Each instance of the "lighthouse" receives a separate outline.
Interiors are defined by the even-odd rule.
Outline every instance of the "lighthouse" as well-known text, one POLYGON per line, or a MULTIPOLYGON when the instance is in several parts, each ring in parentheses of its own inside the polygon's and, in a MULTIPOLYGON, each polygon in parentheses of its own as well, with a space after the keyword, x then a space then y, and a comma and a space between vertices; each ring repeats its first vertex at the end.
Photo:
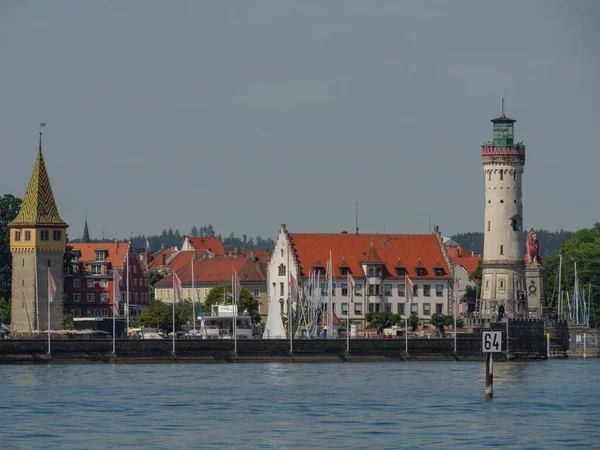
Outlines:
POLYGON ((484 249, 482 267, 481 316, 488 319, 501 318, 524 318, 527 314, 527 303, 524 290, 525 277, 524 250, 521 234, 523 228, 522 179, 525 160, 525 146, 514 141, 514 125, 516 120, 506 117, 504 110, 504 99, 502 99, 501 116, 491 121, 493 125, 493 140, 485 143, 481 149, 482 160, 485 177, 485 202, 484 249))

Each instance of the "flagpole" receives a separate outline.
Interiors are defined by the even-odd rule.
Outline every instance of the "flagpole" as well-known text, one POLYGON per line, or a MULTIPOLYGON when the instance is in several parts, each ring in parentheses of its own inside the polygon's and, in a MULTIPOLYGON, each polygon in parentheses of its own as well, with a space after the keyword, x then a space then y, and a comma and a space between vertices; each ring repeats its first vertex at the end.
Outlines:
POLYGON ((129 328, 129 296, 130 298, 129 290, 130 286, 129 285, 130 274, 129 259, 129 254, 131 242, 131 240, 130 240, 127 248, 126 261, 126 315, 127 337, 129 338, 130 331, 129 328))
POLYGON ((460 286, 460 281, 457 277, 455 280, 454 305, 453 311, 454 339, 454 353, 456 357, 457 349, 457 323, 456 316, 458 313, 458 293, 460 286))
MULTIPOLYGON (((291 356, 293 353, 293 332, 294 334, 293 327, 292 307, 291 284, 291 271, 289 261, 289 248, 288 246, 287 257, 287 261, 288 295, 288 306, 289 310, 288 311, 290 339, 290 349, 289 351, 291 356)), ((295 294, 298 295, 298 293, 295 294)))
POLYGON ((405 279, 405 352, 407 356, 408 354, 408 302, 408 281, 406 276, 405 279))
POLYGON ((175 355, 175 305, 177 293, 175 285, 175 280, 176 274, 174 270, 173 273, 173 296, 172 317, 172 354, 175 355))
POLYGON ((237 303, 236 299, 237 289, 235 277, 237 276, 237 272, 236 274, 234 270, 235 275, 232 273, 232 282, 233 304, 233 323, 234 345, 234 354, 238 355, 237 354, 237 303))
MULTIPOLYGON (((197 297, 195 290, 194 271, 194 253, 192 256, 191 263, 192 283, 192 290, 194 294, 197 297)), ((194 332, 196 331, 196 321, 195 306, 195 302, 196 301, 192 300, 193 312, 193 328, 194 332)), ((195 337, 195 333, 194 333, 194 337, 195 337)))
POLYGON ((47 285, 48 293, 47 303, 48 325, 48 355, 50 358, 51 354, 51 336, 50 338, 51 322, 50 310, 51 296, 50 275, 50 268, 48 267, 47 285))
MULTIPOLYGON (((348 295, 347 310, 346 314, 347 316, 347 325, 346 329, 347 339, 347 344, 346 353, 348 354, 350 353, 349 346, 350 341, 349 340, 350 333, 349 322, 350 309, 349 305, 350 305, 353 293, 351 292, 349 296, 348 295)), ((353 289, 348 282, 347 283, 347 288, 353 289)))

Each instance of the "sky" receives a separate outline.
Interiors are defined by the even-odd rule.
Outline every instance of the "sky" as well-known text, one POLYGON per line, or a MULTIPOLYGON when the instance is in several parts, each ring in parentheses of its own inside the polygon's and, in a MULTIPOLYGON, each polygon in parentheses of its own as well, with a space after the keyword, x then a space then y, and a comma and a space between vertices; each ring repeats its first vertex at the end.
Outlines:
POLYGON ((86 211, 92 238, 158 234, 169 227, 188 234, 192 226, 212 224, 221 235, 276 236, 282 222, 293 232, 354 232, 357 201, 361 233, 427 233, 431 222, 445 235, 484 230, 484 182, 480 145, 493 138, 490 120, 500 115, 501 98, 506 97, 506 115, 517 120, 514 138, 528 146, 523 185, 524 227, 576 230, 598 222, 597 172, 600 162, 598 141, 600 85, 600 2, 590 1, 322 1, 51 1, 2 1, 0 7, 0 193, 23 197, 35 161, 40 121, 45 123, 42 148, 57 204, 72 239, 81 237, 86 211))

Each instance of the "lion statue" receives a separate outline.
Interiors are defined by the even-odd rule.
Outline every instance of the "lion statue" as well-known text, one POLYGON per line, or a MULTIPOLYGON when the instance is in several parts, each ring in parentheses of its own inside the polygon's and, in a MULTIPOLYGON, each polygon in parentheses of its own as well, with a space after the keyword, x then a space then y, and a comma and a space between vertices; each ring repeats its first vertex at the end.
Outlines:
POLYGON ((527 252, 526 257, 526 263, 529 264, 541 263, 541 259, 539 255, 539 241, 537 233, 533 232, 528 232, 526 239, 526 248, 527 252))

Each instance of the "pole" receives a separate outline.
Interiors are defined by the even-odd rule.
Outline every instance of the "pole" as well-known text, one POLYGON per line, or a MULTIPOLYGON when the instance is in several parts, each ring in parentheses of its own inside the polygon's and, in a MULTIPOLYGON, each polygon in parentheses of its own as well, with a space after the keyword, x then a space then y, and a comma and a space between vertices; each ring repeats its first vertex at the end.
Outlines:
MULTIPOLYGON (((194 266, 194 256, 193 254, 191 259, 192 289, 193 293, 197 298, 197 294, 195 290, 194 266)), ((196 330, 196 321, 195 304, 195 300, 192 300, 193 312, 193 327, 194 333, 196 330)), ((194 334, 194 339, 195 337, 195 332, 194 334)))
POLYGON ((235 284, 235 277, 236 276, 232 275, 232 279, 233 307, 233 323, 234 345, 234 354, 237 354, 237 309, 236 292, 237 290, 235 284))
POLYGON ((564 317, 561 317, 563 308, 562 305, 562 296, 561 285, 562 265, 562 254, 561 252, 559 259, 559 268, 558 281, 559 301, 559 319, 564 317))
POLYGON ((175 298, 173 299, 172 312, 172 329, 173 327, 172 334, 172 354, 175 355, 175 298))
POLYGON ((116 323, 115 312, 116 290, 116 280, 115 273, 116 269, 117 268, 113 269, 113 304, 112 308, 113 316, 113 334, 112 338, 113 342, 113 347, 112 351, 113 357, 116 353, 116 323))
MULTIPOLYGON (((289 308, 288 313, 289 320, 290 342, 290 347, 289 351, 290 355, 293 355, 293 336, 294 332, 292 312, 291 284, 290 254, 288 247, 287 256, 287 267, 288 289, 289 308)), ((296 297, 298 297, 298 292, 296 292, 296 297)))
POLYGON ((34 266, 35 288, 35 296, 36 316, 35 329, 39 331, 40 327, 39 306, 39 292, 38 285, 37 256, 37 249, 36 249, 34 254, 35 262, 34 266))
POLYGON ((47 291, 48 289, 47 295, 47 303, 48 325, 48 355, 50 358, 51 354, 51 317, 50 313, 51 293, 51 289, 49 284, 50 276, 50 268, 48 268, 48 274, 47 278, 48 282, 47 291))
POLYGON ((456 316, 458 313, 458 292, 460 288, 460 279, 456 278, 455 281, 455 293, 453 317, 454 337, 454 353, 456 356, 457 352, 457 323, 456 316))
POLYGON ((130 289, 129 282, 130 276, 129 255, 131 240, 127 248, 126 261, 126 319, 127 337, 129 337, 130 330, 129 329, 129 299, 130 295, 129 290, 130 289))
POLYGON ((546 334, 547 358, 550 359, 550 333, 548 333, 546 334))
POLYGON ((587 333, 584 333, 583 336, 583 357, 584 359, 587 358, 587 333))
POLYGON ((487 353, 486 362, 486 375, 485 398, 487 399, 493 399, 493 358, 492 353, 487 353))

